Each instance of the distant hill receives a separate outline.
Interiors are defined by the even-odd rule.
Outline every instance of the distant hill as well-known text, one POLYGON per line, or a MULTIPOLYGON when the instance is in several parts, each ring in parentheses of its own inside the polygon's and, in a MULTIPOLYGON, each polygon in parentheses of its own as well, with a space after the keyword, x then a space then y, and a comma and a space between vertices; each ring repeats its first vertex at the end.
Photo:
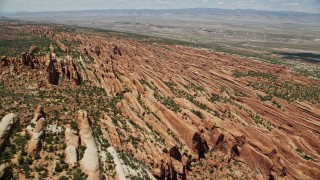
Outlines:
POLYGON ((283 11, 267 11, 263 10, 241 9, 236 9, 232 10, 228 9, 208 8, 190 8, 188 9, 159 9, 161 10, 153 9, 119 9, 97 10, 91 10, 69 11, 61 11, 60 10, 58 14, 57 11, 35 12, 25 12, 27 11, 18 12, 14 15, 30 15, 28 16, 37 15, 55 16, 72 15, 79 14, 83 15, 104 14, 115 13, 140 15, 143 14, 157 15, 162 14, 171 14, 190 15, 194 16, 209 15, 218 15, 241 16, 255 16, 259 17, 280 18, 289 18, 289 19, 293 18, 297 19, 306 18, 320 21, 320 13, 305 13, 301 12, 283 11))

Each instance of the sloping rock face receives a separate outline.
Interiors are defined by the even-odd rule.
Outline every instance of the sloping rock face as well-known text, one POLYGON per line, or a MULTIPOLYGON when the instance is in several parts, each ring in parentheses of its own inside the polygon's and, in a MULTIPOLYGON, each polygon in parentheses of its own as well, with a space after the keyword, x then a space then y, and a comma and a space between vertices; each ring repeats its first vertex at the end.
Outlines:
MULTIPOLYGON (((150 168, 157 178, 174 179, 222 179, 230 177, 241 179, 320 179, 319 121, 320 117, 319 94, 319 80, 296 75, 289 69, 282 66, 270 64, 223 53, 215 53, 208 50, 139 41, 97 34, 60 33, 59 41, 77 43, 76 47, 70 46, 69 52, 55 58, 53 78, 52 82, 58 82, 59 86, 52 86, 48 83, 44 84, 47 74, 43 75, 49 65, 42 62, 49 59, 37 57, 38 53, 31 51, 35 58, 25 56, 26 65, 23 63, 14 65, 14 58, 8 58, 9 66, 3 66, 0 75, 1 86, 18 93, 35 96, 37 101, 43 97, 37 95, 38 87, 46 95, 45 102, 49 112, 59 112, 62 122, 74 119, 73 112, 78 108, 89 108, 96 120, 92 129, 86 113, 81 112, 77 121, 80 130, 81 144, 87 147, 84 158, 79 162, 83 171, 91 173, 91 179, 98 170, 99 165, 92 131, 99 135, 99 147, 105 147, 109 144, 119 152, 119 157, 129 162, 140 162, 150 168), (79 58, 67 58, 74 51, 82 52, 79 58), (26 68, 32 61, 37 68, 37 61, 40 62, 38 69, 26 68), (272 95, 271 100, 261 101, 268 95, 272 95), (79 83, 83 79, 83 86, 72 86, 79 83), (35 82, 41 82, 28 89, 35 82), (15 75, 9 73, 12 68, 15 75), (55 74, 59 74, 59 78, 55 78, 55 74)), ((67 163, 72 167, 79 159, 75 158, 77 144, 68 140, 66 152, 64 148, 60 153, 66 153, 67 163)), ((29 131, 36 134, 42 133, 45 123, 43 113, 39 110, 35 116, 34 125, 29 131)), ((112 170, 106 171, 104 165, 101 174, 109 174, 108 178, 112 179, 112 170)), ((34 34, 51 35, 45 30, 41 31, 33 30, 34 34)), ((68 134, 60 138, 77 139, 76 135, 68 134)), ((12 102, 11 95, 2 105, 12 102)))
POLYGON ((79 133, 81 140, 81 145, 84 145, 86 148, 83 157, 80 161, 81 167, 83 171, 87 174, 88 174, 88 179, 91 180, 95 180, 100 178, 100 174, 99 159, 98 150, 96 144, 90 124, 90 120, 85 110, 80 110, 78 111, 77 122, 76 120, 79 131, 79 133))
POLYGON ((46 124, 47 124, 44 111, 43 110, 42 106, 38 106, 36 110, 35 109, 34 117, 31 122, 35 124, 35 125, 34 129, 30 124, 27 128, 31 136, 31 139, 28 141, 27 146, 26 145, 28 155, 32 157, 36 157, 38 156, 41 149, 43 143, 42 140, 43 136, 44 136, 46 124))
POLYGON ((9 138, 10 134, 10 133, 14 127, 15 126, 16 126, 19 120, 17 115, 13 113, 10 113, 3 117, 0 123, 0 150, 2 149, 7 138, 9 138))
POLYGON ((266 156, 249 147, 250 146, 246 145, 241 149, 240 153, 240 157, 239 159, 247 163, 249 166, 257 169, 257 174, 259 178, 264 179, 268 179, 270 176, 271 170, 273 166, 273 162, 266 156))
POLYGON ((71 129, 70 126, 67 126, 65 132, 65 142, 67 146, 65 150, 65 162, 69 164, 70 167, 74 167, 77 166, 78 161, 77 156, 77 150, 79 143, 79 137, 80 136, 76 135, 76 131, 71 129))

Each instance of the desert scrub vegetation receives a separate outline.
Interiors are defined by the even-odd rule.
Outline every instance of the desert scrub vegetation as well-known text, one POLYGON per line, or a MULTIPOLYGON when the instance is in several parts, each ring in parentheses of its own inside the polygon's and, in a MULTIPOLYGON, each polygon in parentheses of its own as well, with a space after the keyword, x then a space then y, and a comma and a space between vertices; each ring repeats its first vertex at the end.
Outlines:
POLYGON ((145 80, 140 80, 140 83, 146 85, 151 89, 154 91, 154 97, 160 102, 167 107, 167 108, 176 113, 180 113, 181 111, 181 109, 179 105, 175 103, 175 102, 172 98, 163 96, 164 95, 161 95, 157 87, 152 84, 152 85, 148 82, 145 80))
POLYGON ((173 82, 171 82, 163 81, 163 82, 171 91, 176 97, 180 98, 184 98, 189 95, 188 93, 180 89, 179 88, 177 84, 173 82))
POLYGON ((168 128, 167 131, 168 134, 175 140, 178 145, 180 150, 182 150, 184 146, 184 145, 176 135, 168 128))
POLYGON ((213 93, 211 93, 209 99, 209 101, 213 103, 221 101, 223 99, 220 95, 213 93))
POLYGON ((50 51, 48 47, 53 42, 51 39, 44 37, 33 36, 29 35, 25 35, 18 39, 4 39, 0 38, 0 56, 4 55, 13 57, 17 57, 21 55, 22 51, 28 53, 30 48, 32 45, 36 45, 38 48, 38 53, 41 54, 46 54, 50 51))
POLYGON ((234 91, 234 95, 238 97, 247 97, 249 96, 241 91, 239 91, 235 89, 232 91, 234 91))
POLYGON ((162 145, 166 145, 165 140, 161 137, 160 133, 153 128, 150 124, 146 122, 146 124, 148 127, 152 132, 153 135, 154 133, 155 139, 155 140, 157 143, 161 143, 162 145))
POLYGON ((204 119, 204 118, 201 112, 196 110, 192 110, 190 111, 202 120, 204 119))
POLYGON ((76 168, 74 171, 73 169, 72 180, 86 180, 88 176, 88 175, 83 172, 82 171, 80 168, 76 168))
MULTIPOLYGON (((214 93, 212 93, 209 98, 209 101, 213 103, 217 102, 221 102, 230 104, 236 107, 241 110, 245 111, 258 126, 259 124, 263 126, 270 131, 275 127, 274 125, 257 114, 254 113, 250 110, 245 108, 241 105, 231 99, 227 97, 224 97, 214 93)), ((216 114, 212 114, 214 115, 222 119, 224 118, 216 111, 213 112, 218 114, 215 115, 216 114)))
POLYGON ((156 95, 155 95, 158 100, 167 107, 171 110, 176 113, 180 113, 181 111, 181 109, 179 105, 175 103, 173 99, 172 98, 159 96, 157 93, 156 95))
POLYGON ((306 160, 311 160, 315 162, 320 162, 319 160, 317 160, 309 155, 305 154, 301 149, 297 148, 295 150, 297 154, 301 157, 306 160))
MULTIPOLYGON (((201 109, 209 112, 211 111, 213 111, 204 104, 196 100, 196 95, 191 95, 184 91, 178 88, 177 84, 173 83, 174 82, 169 82, 163 81, 172 92, 178 97, 180 97, 186 99, 191 102, 195 105, 201 109)), ((195 84, 189 81, 189 85, 184 87, 187 88, 191 89, 195 92, 203 92, 204 90, 202 86, 195 85, 195 84)), ((196 112, 196 114, 198 117, 202 117, 202 115, 198 116, 199 114, 194 110, 190 110, 195 113, 196 112)), ((187 81, 186 78, 185 80, 187 81)))
POLYGON ((123 163, 125 165, 129 167, 133 170, 136 170, 137 174, 135 175, 131 175, 133 174, 128 175, 127 178, 132 179, 145 179, 149 180, 150 179, 147 171, 147 167, 141 162, 136 159, 135 158, 132 154, 127 154, 127 153, 123 151, 119 151, 119 156, 123 163))
POLYGON ((182 84, 186 89, 191 90, 194 92, 201 92, 205 91, 203 87, 201 85, 197 85, 189 80, 185 78, 183 78, 184 80, 188 82, 188 83, 187 85, 183 84, 182 84))
POLYGON ((62 43, 66 46, 71 50, 75 49, 79 47, 81 43, 75 40, 72 40, 70 41, 66 39, 63 39, 61 43, 62 43))
POLYGON ((275 74, 268 73, 258 72, 250 70, 251 71, 245 72, 235 71, 233 72, 233 76, 237 78, 244 77, 248 77, 248 76, 252 77, 261 78, 267 79, 271 81, 276 81, 278 77, 279 76, 273 75, 275 74))
POLYGON ((287 82, 263 82, 265 83, 257 82, 249 82, 249 86, 253 87, 253 89, 262 91, 266 93, 270 96, 274 96, 285 100, 289 102, 300 101, 307 101, 315 104, 316 103, 320 103, 320 86, 318 85, 306 85, 298 83, 286 81, 287 82))
POLYGON ((319 67, 313 68, 309 67, 311 68, 306 69, 296 68, 295 71, 295 75, 301 76, 312 77, 318 79, 320 79, 320 69, 319 67))
POLYGON ((281 104, 280 103, 276 101, 272 101, 272 104, 278 108, 281 108, 281 104))
MULTIPOLYGON (((78 109, 86 109, 92 122, 93 129, 95 129, 94 134, 98 143, 104 151, 109 145, 108 141, 103 137, 101 127, 98 122, 101 113, 106 111, 111 114, 118 114, 120 113, 115 104, 123 98, 122 92, 113 98, 107 96, 104 89, 88 85, 84 83, 84 84, 77 86, 72 86, 68 84, 63 84, 64 86, 59 87, 54 90, 46 89, 40 90, 35 93, 28 93, 28 90, 21 91, 17 90, 12 91, 11 89, 14 85, 4 84, 3 83, 0 89, 0 95, 1 99, 0 104, 14 104, 9 102, 13 100, 18 101, 20 105, 29 104, 26 108, 24 106, 18 107, 17 112, 22 113, 22 119, 31 120, 33 116, 34 110, 37 104, 41 103, 43 107, 47 108, 46 114, 48 123, 56 123, 59 125, 71 124, 73 129, 77 129, 77 125, 74 121, 74 116, 78 109)), ((54 136, 50 133, 46 133, 45 142, 41 150, 48 155, 40 158, 50 162, 45 168, 51 168, 58 173, 66 168, 64 164, 60 163, 59 166, 56 166, 56 160, 53 155, 56 154, 61 154, 61 151, 65 149, 63 141, 64 141, 64 137, 60 136, 54 136)), ((21 145, 16 145, 10 141, 12 147, 6 148, 9 153, 5 152, 2 156, 6 161, 10 161, 17 153, 19 159, 19 148, 25 144, 28 138, 18 134, 13 136, 18 138, 17 139, 12 139, 21 145)), ((29 179, 35 169, 31 166, 22 165, 27 161, 31 161, 23 157, 27 154, 23 151, 20 159, 21 165, 17 163, 17 168, 22 169, 21 173, 25 174, 29 179)), ((74 175, 74 179, 86 179, 84 174, 80 172, 69 170, 66 176, 70 179, 74 175)), ((13 107, 6 106, 6 108, 0 110, 1 115, 11 110, 13 107)), ((82 156, 84 148, 79 147, 79 155, 82 156)), ((45 175, 51 175, 45 172, 41 177, 46 179, 45 175)), ((24 127, 30 123, 25 123, 20 126, 24 127)))
MULTIPOLYGON (((101 163, 100 164, 100 169, 102 170, 102 174, 107 174, 111 176, 113 178, 115 178, 116 173, 115 168, 115 164, 113 158, 113 157, 107 150, 103 151, 105 152, 106 158, 105 162, 101 163)), ((103 178, 101 179, 105 179, 107 178, 103 178)))
MULTIPOLYGON (((24 147, 27 142, 30 138, 30 135, 26 132, 25 131, 26 134, 22 136, 21 134, 22 130, 20 127, 16 128, 18 127, 14 128, 12 134, 11 132, 10 138, 6 139, 4 143, 4 145, 0 154, 0 163, 2 164, 6 162, 10 163, 11 161, 18 152, 20 155, 19 157, 25 156, 26 154, 24 147)), ((22 164, 19 165, 23 165, 24 161, 22 164)))
POLYGON ((264 102, 267 101, 271 101, 273 97, 272 95, 265 95, 267 96, 258 95, 258 98, 261 99, 259 100, 264 102))

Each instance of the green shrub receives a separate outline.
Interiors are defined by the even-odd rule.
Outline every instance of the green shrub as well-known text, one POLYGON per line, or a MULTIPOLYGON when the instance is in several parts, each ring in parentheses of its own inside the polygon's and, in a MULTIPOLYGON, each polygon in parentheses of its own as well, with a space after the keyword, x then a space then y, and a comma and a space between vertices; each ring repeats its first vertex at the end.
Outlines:
POLYGON ((73 173, 73 178, 71 179, 76 180, 86 180, 87 179, 87 175, 83 172, 82 173, 81 169, 77 168, 73 173))
POLYGON ((190 111, 193 113, 197 116, 202 120, 204 119, 204 118, 201 112, 200 111, 192 110, 190 111))
POLYGON ((262 96, 263 95, 258 95, 259 99, 264 102, 267 101, 271 101, 273 97, 272 95, 262 96))
POLYGON ((59 163, 56 163, 55 170, 55 172, 62 172, 63 170, 59 163))
POLYGON ((220 96, 217 94, 212 93, 210 96, 210 99, 209 100, 214 103, 214 102, 219 101, 221 100, 220 96))
POLYGON ((281 104, 280 104, 276 101, 272 101, 272 104, 278 108, 281 108, 281 104))

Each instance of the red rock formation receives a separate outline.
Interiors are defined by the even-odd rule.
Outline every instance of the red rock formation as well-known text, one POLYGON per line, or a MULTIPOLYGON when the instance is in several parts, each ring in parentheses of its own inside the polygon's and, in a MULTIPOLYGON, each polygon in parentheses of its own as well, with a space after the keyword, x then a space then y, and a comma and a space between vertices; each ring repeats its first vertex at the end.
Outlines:
POLYGON ((181 161, 182 157, 182 156, 177 145, 175 146, 173 146, 169 151, 170 156, 179 161, 181 161))
POLYGON ((32 45, 29 50, 29 54, 32 54, 33 55, 38 52, 38 47, 36 45, 32 45))
POLYGON ((98 151, 91 126, 91 122, 85 110, 79 110, 77 114, 77 124, 82 145, 86 146, 86 148, 82 159, 80 160, 80 164, 83 171, 87 174, 88 174, 88 180, 92 180, 99 179, 100 177, 100 173, 99 158, 98 151))
POLYGON ((39 26, 35 27, 28 27, 26 31, 29 33, 37 35, 44 37, 48 37, 52 38, 55 34, 53 30, 50 28, 48 27, 39 26))
POLYGON ((160 166, 160 170, 159 174, 153 174, 157 179, 164 180, 166 179, 171 180, 177 180, 178 178, 178 174, 173 165, 171 164, 173 163, 166 163, 163 161, 162 161, 160 166))
MULTIPOLYGON (((90 35, 61 33, 61 39, 76 40, 81 43, 76 51, 82 52, 81 58, 71 60, 62 55, 51 67, 56 71, 51 74, 52 79, 62 85, 67 81, 78 82, 78 74, 91 86, 102 88, 106 91, 106 103, 114 103, 112 109, 108 108, 102 109, 107 117, 103 117, 99 120, 104 138, 111 144, 118 149, 131 154, 138 160, 148 165, 155 173, 158 178, 170 178, 183 177, 188 174, 188 179, 203 176, 202 172, 208 173, 205 178, 212 178, 219 179, 231 173, 226 166, 232 165, 233 172, 240 179, 247 175, 246 179, 266 179, 270 178, 279 179, 319 179, 320 167, 318 162, 320 158, 319 152, 319 105, 306 101, 289 102, 278 97, 273 97, 272 101, 276 101, 281 104, 281 108, 275 107, 271 101, 261 102, 256 95, 267 95, 261 90, 248 86, 248 81, 254 83, 267 83, 266 78, 248 77, 237 78, 233 76, 234 71, 246 72, 251 71, 274 74, 279 77, 275 83, 278 88, 283 88, 285 82, 296 82, 308 86, 319 86, 319 80, 294 75, 288 68, 226 54, 216 53, 202 49, 196 49, 182 46, 158 45, 127 39, 90 35), (175 147, 163 152, 164 147, 170 147, 178 143, 181 149, 175 147), (211 174, 207 172, 213 167, 220 169, 211 174), (211 94, 217 94, 217 100, 210 99, 211 94), (199 112, 204 117, 200 118, 192 112, 199 112), (235 160, 242 164, 237 167, 233 166, 235 160), (179 155, 180 151, 184 154, 179 162, 179 155), (89 54, 93 59, 86 63, 89 54), (173 105, 182 110, 174 110, 173 105), (199 161, 191 158, 198 156, 199 161), (243 92, 239 96, 236 92, 243 92), (162 159, 162 163, 156 164, 162 159), (191 165, 197 166, 191 169, 191 165), (203 166, 197 165, 201 162, 203 166)), ((33 76, 32 71, 22 71, 33 80, 41 81, 40 73, 33 76)), ((39 59, 26 55, 23 59, 25 64, 29 66, 33 59, 39 59)), ((33 30, 34 33, 46 34, 46 31, 39 31, 33 30)), ((0 79, 5 80, 8 76, 4 72, 0 79)), ((93 105, 92 109, 98 108, 93 105)))
POLYGON ((0 178, 1 180, 10 179, 13 177, 12 168, 13 167, 10 167, 9 163, 4 163, 0 165, 0 178))
POLYGON ((68 58, 66 60, 62 60, 60 63, 61 70, 63 75, 64 75, 66 79, 72 82, 76 85, 79 85, 81 82, 81 77, 72 59, 68 58))
POLYGON ((201 137, 199 133, 195 133, 192 139, 193 145, 194 150, 196 151, 198 155, 198 159, 200 160, 200 158, 204 158, 204 154, 209 148, 207 142, 202 138, 201 137))
POLYGON ((35 125, 34 129, 30 124, 27 128, 31 136, 31 138, 28 142, 26 148, 28 155, 32 157, 36 157, 38 156, 41 149, 43 143, 42 141, 45 131, 46 123, 45 114, 42 107, 40 106, 39 105, 35 111, 34 116, 34 118, 30 121, 35 124, 35 125))
POLYGON ((122 54, 120 50, 120 48, 119 48, 115 45, 113 49, 113 53, 114 55, 118 55, 122 56, 122 54))
POLYGON ((51 52, 50 57, 48 61, 47 69, 47 73, 46 78, 48 83, 54 85, 58 85, 59 83, 60 74, 58 68, 58 64, 54 53, 52 53, 51 52))
POLYGON ((98 55, 98 58, 101 54, 101 50, 100 46, 95 46, 94 50, 93 50, 97 57, 98 55))
POLYGON ((34 60, 35 56, 34 55, 29 53, 27 54, 23 53, 22 56, 22 61, 24 65, 28 66, 33 69, 34 67, 34 60))
POLYGON ((9 61, 6 56, 4 56, 1 58, 0 65, 2 67, 4 67, 9 65, 9 61))

